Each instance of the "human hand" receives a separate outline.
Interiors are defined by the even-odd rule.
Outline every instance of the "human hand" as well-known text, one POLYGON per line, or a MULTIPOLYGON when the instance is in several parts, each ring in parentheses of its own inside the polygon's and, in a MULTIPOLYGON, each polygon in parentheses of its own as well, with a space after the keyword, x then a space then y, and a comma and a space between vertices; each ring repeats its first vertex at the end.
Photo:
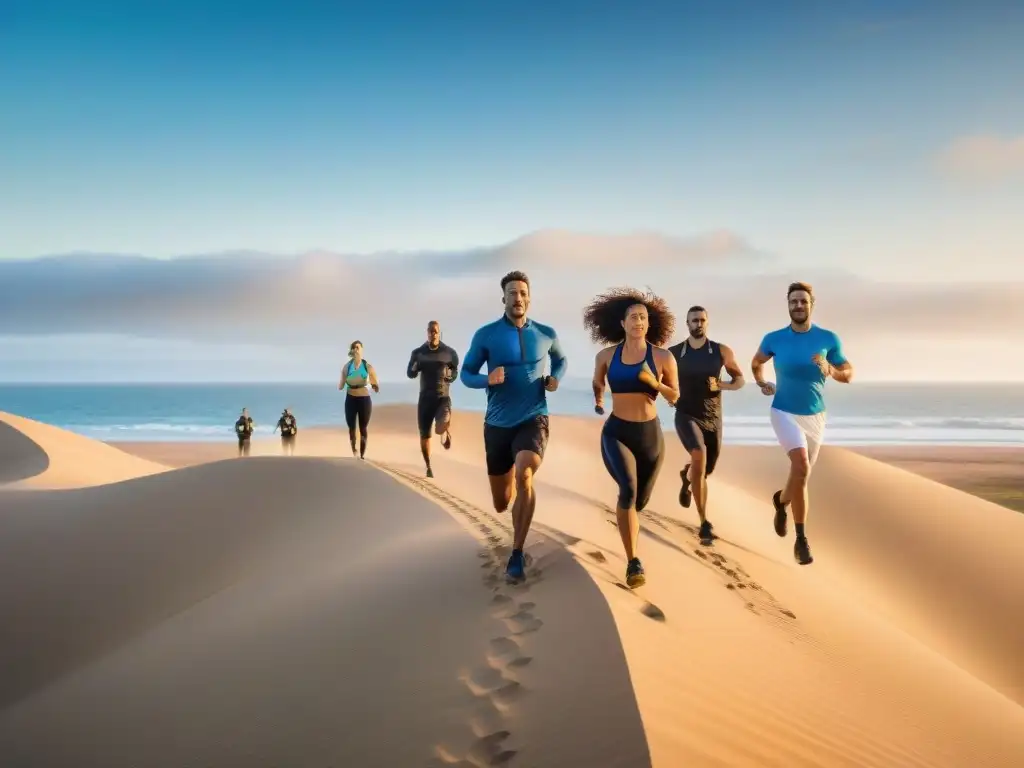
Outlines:
POLYGON ((503 366, 499 366, 489 372, 488 377, 488 385, 493 386, 501 384, 505 381, 505 374, 503 366))
POLYGON ((715 377, 709 377, 708 381, 709 387, 709 392, 715 392, 720 390, 718 379, 715 377))
POLYGON ((600 415, 604 415, 605 411, 604 410, 603 403, 599 402, 595 404, 594 409, 596 414, 600 415))
POLYGON ((549 375, 545 377, 544 388, 549 392, 553 392, 557 390, 559 385, 558 380, 554 377, 549 375))
POLYGON ((638 376, 641 381, 651 387, 657 389, 659 385, 659 381, 655 374, 651 370, 649 366, 645 361, 638 376))
POLYGON ((823 357, 820 353, 813 356, 812 360, 817 366, 825 378, 830 378, 832 371, 832 367, 825 357, 823 357))
POLYGON ((371 387, 375 393, 379 393, 379 385, 375 383, 371 385, 371 387))
POLYGON ((763 395, 769 396, 774 395, 776 390, 775 385, 771 382, 763 382, 758 385, 763 395))

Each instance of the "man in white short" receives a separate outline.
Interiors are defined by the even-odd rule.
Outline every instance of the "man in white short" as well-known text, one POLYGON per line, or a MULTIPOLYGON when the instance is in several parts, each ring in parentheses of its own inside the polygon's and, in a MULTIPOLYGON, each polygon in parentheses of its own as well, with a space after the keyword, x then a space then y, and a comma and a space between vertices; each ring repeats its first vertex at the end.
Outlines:
POLYGON ((778 440, 790 458, 790 470, 786 486, 773 494, 775 532, 781 537, 787 536, 787 507, 792 504, 796 534, 794 557, 802 566, 813 562, 805 532, 805 523, 809 507, 807 486, 809 475, 824 439, 827 415, 824 399, 824 383, 828 378, 848 384, 853 378, 853 367, 844 354, 838 334, 813 324, 810 320, 815 301, 812 286, 798 281, 789 286, 787 296, 791 324, 765 335, 752 361, 753 379, 764 395, 774 396, 770 412, 771 423, 778 440), (777 385, 763 379, 763 365, 773 359, 777 385))

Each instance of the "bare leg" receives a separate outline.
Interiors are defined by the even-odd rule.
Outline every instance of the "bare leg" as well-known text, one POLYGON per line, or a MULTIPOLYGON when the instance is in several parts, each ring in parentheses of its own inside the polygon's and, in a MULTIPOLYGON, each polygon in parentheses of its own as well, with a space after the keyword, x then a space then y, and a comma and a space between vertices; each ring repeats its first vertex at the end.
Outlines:
POLYGON ((542 463, 541 457, 532 451, 524 450, 517 454, 514 468, 516 496, 512 509, 512 514, 514 531, 513 550, 522 550, 532 522, 536 501, 533 485, 533 476, 542 463))
POLYGON ((629 509, 616 508, 617 524, 627 561, 632 560, 637 557, 637 549, 640 527, 638 515, 635 509, 632 505, 629 509))
POLYGON ((492 500, 495 511, 499 513, 503 513, 507 511, 512 501, 514 484, 514 468, 509 470, 506 474, 494 476, 489 475, 488 478, 492 495, 492 500))
POLYGON ((691 460, 689 474, 689 478, 692 496, 696 504, 700 522, 704 523, 706 519, 707 486, 705 473, 706 463, 706 453, 700 449, 696 449, 690 452, 691 460))
POLYGON ((806 448, 797 448, 788 453, 791 464, 787 483, 781 494, 781 501, 786 505, 792 505, 793 518, 795 523, 801 525, 805 522, 808 510, 808 496, 807 487, 810 467, 806 448))
POLYGON ((435 432, 437 435, 442 437, 442 444, 445 449, 449 449, 451 444, 450 425, 450 420, 446 418, 444 420, 435 420, 435 432))

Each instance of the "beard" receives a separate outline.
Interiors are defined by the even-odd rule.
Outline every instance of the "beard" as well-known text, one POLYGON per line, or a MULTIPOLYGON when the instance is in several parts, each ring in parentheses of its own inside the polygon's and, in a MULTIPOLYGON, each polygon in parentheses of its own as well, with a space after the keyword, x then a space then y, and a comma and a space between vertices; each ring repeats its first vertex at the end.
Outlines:
POLYGON ((699 329, 691 329, 689 332, 691 337, 695 339, 699 339, 704 337, 706 335, 706 331, 703 329, 697 328, 699 329))

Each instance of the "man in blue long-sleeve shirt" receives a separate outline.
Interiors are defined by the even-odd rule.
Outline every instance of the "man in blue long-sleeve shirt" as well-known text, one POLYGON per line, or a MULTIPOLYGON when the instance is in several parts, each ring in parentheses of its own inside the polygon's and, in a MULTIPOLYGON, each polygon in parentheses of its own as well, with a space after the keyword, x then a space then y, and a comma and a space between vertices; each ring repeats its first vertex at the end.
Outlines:
POLYGON ((505 311, 501 318, 478 329, 463 362, 460 379, 468 388, 487 389, 487 407, 484 423, 484 439, 487 469, 495 510, 503 513, 508 507, 515 486, 516 496, 512 511, 514 532, 513 549, 505 572, 510 581, 520 581, 525 577, 523 550, 534 512, 536 501, 532 480, 542 462, 549 434, 546 392, 555 392, 567 368, 567 362, 556 333, 552 328, 527 318, 530 301, 530 281, 523 272, 513 271, 504 276, 501 281, 505 311), (550 373, 545 374, 546 360, 551 357, 550 373), (488 367, 488 374, 479 373, 485 362, 488 367))

